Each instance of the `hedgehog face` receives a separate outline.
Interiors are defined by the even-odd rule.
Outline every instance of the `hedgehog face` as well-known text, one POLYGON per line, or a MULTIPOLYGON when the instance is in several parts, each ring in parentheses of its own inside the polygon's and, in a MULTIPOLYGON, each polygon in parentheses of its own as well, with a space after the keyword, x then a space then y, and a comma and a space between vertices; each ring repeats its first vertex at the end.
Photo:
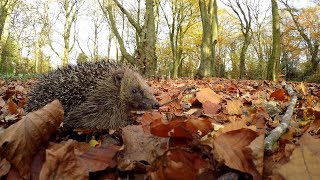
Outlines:
POLYGON ((126 102, 130 109, 137 110, 144 110, 154 108, 159 108, 159 104, 156 100, 152 93, 151 89, 139 74, 129 69, 127 69, 123 74, 122 78, 121 75, 118 78, 118 80, 121 80, 120 95, 122 100, 126 102))

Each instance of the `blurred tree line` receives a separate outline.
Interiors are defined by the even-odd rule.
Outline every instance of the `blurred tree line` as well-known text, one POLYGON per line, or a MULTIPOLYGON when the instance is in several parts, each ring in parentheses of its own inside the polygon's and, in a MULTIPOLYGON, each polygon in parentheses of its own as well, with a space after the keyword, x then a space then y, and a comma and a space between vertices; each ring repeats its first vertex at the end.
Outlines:
POLYGON ((0 74, 43 73, 57 67, 52 65, 62 66, 72 63, 81 63, 106 59, 112 59, 133 64, 146 76, 164 76, 173 78, 184 77, 205 77, 209 76, 240 79, 262 79, 277 80, 280 75, 284 75, 287 80, 320 82, 319 60, 320 17, 320 1, 308 0, 304 2, 303 6, 297 2, 289 2, 285 0, 272 0, 268 1, 256 0, 136 0, 129 1, 121 0, 32 0, 28 1, 18 0, 1 0, 0 15, 0 31, 1 35, 0 48, 0 74), (89 29, 88 33, 83 33, 83 29, 89 29))

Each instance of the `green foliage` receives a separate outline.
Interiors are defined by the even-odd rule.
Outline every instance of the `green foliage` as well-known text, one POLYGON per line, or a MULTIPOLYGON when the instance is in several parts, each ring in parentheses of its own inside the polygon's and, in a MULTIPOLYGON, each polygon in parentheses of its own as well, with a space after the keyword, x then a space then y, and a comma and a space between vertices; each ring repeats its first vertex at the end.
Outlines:
POLYGON ((5 81, 9 82, 13 80, 17 80, 26 81, 31 78, 35 78, 39 77, 39 74, 31 73, 28 73, 24 74, 0 74, 0 79, 4 79, 5 81))
POLYGON ((15 40, 11 37, 10 36, 7 40, 7 41, 3 46, 1 57, 0 68, 0 73, 5 73, 12 74, 16 73, 16 68, 19 63, 20 58, 19 51, 19 46, 15 40))
POLYGON ((89 59, 87 55, 85 53, 81 52, 81 54, 80 52, 77 58, 77 64, 81 64, 87 62, 89 59))

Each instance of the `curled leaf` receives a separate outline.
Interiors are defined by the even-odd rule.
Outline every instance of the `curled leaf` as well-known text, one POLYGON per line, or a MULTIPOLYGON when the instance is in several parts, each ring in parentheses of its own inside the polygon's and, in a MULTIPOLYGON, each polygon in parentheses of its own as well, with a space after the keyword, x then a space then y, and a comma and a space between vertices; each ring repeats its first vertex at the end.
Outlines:
POLYGON ((63 108, 61 104, 57 99, 44 107, 36 111, 30 113, 21 120, 12 125, 3 132, 0 136, 0 153, 2 158, 5 158, 15 166, 19 172, 22 177, 26 178, 30 178, 30 168, 32 159, 39 149, 39 148, 43 143, 47 142, 51 134, 56 131, 60 124, 63 120, 64 114, 63 108))

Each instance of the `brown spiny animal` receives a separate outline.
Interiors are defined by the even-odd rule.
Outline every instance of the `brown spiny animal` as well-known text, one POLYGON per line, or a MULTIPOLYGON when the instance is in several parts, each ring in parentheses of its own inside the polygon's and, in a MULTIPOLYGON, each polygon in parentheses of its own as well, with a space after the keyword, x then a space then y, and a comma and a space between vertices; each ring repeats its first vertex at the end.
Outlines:
POLYGON ((42 76, 29 94, 29 100, 26 105, 26 110, 30 112, 40 108, 55 99, 59 99, 64 108, 65 114, 64 127, 73 129, 78 128, 103 129, 123 127, 128 124, 127 115, 130 110, 157 108, 160 106, 150 90, 150 88, 139 74, 134 70, 126 65, 122 65, 112 62, 103 62, 89 63, 73 66, 71 65, 42 76))

